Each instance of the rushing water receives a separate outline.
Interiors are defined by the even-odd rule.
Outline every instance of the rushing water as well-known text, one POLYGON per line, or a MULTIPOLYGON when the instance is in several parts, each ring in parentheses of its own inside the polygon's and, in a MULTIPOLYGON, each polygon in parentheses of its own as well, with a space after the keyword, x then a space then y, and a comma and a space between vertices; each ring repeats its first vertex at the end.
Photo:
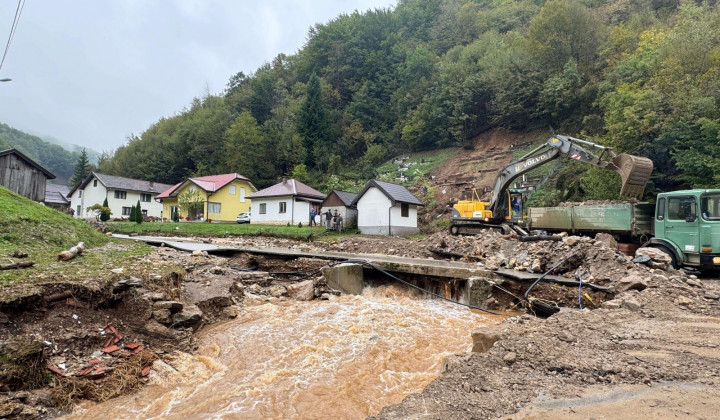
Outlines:
POLYGON ((249 302, 237 319, 207 328, 198 337, 200 348, 195 356, 179 355, 169 362, 176 370, 162 369, 158 379, 135 395, 123 397, 100 404, 81 407, 71 416, 89 419, 105 418, 246 419, 359 419, 378 413, 382 407, 399 402, 407 395, 420 391, 440 373, 442 359, 449 354, 467 351, 471 348, 470 332, 497 320, 444 301, 423 298, 393 286, 376 288, 366 288, 362 296, 341 296, 328 301, 275 301, 271 303, 249 302))

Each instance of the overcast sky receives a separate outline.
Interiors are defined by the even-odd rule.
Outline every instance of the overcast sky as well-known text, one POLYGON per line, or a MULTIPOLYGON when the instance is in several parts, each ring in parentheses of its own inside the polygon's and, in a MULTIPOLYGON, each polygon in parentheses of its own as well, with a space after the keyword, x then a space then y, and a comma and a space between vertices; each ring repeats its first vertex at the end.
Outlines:
MULTIPOLYGON (((312 25, 327 22, 341 14, 395 6, 395 0, 27 0, 1 73, 0 78, 13 78, 11 82, 0 83, 0 122, 36 135, 45 135, 100 151, 113 150, 125 143, 129 134, 139 135, 162 117, 177 114, 195 98, 203 96, 207 90, 215 94, 222 91, 230 77, 241 70, 248 75, 280 53, 294 54, 301 48, 312 25)), ((18 0, 0 0, 0 56, 8 39, 18 0)))

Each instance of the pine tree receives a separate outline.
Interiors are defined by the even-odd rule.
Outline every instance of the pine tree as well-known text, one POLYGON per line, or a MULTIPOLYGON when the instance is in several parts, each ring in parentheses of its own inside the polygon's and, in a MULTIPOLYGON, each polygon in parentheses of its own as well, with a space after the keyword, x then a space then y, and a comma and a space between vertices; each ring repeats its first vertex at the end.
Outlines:
POLYGON ((91 167, 86 150, 83 148, 76 164, 75 168, 74 173, 69 182, 70 187, 77 185, 80 182, 84 180, 91 171, 91 167))
POLYGON ((143 216, 141 207, 140 200, 138 200, 136 206, 135 205, 136 211, 135 218, 135 222, 139 224, 143 222, 143 216))
MULTIPOLYGON (((104 222, 109 220, 110 218, 110 213, 107 211, 101 211, 100 216, 100 220, 104 222)), ((109 204, 108 205, 108 201, 106 197, 103 203, 103 207, 108 208, 109 204)))
POLYGON ((325 155, 331 141, 331 120, 322 95, 322 91, 319 78, 314 74, 309 79, 306 89, 306 97, 303 103, 298 116, 297 130, 300 134, 307 152, 306 159, 306 164, 308 168, 317 168, 324 169, 328 165, 323 165, 322 159, 326 160, 325 155))
POLYGON ((135 221, 136 213, 136 209, 135 205, 132 205, 128 221, 134 222, 135 221))

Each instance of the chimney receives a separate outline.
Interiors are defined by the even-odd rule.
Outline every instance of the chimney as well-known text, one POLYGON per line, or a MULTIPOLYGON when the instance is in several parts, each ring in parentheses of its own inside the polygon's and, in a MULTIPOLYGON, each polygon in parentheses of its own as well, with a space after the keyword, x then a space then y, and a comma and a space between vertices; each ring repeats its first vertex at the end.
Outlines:
POLYGON ((283 176, 282 178, 282 182, 283 184, 287 184, 287 180, 288 180, 287 176, 283 176))

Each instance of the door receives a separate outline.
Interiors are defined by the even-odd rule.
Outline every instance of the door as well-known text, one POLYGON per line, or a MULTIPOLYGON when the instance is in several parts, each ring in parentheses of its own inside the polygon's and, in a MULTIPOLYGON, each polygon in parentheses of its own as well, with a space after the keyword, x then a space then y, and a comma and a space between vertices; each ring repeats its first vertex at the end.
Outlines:
MULTIPOLYGON (((692 196, 673 196, 668 198, 667 205, 667 217, 665 221, 665 238, 673 243, 685 254, 699 254, 699 224, 696 199, 692 196)), ((683 260, 688 261, 687 256, 683 260)))

